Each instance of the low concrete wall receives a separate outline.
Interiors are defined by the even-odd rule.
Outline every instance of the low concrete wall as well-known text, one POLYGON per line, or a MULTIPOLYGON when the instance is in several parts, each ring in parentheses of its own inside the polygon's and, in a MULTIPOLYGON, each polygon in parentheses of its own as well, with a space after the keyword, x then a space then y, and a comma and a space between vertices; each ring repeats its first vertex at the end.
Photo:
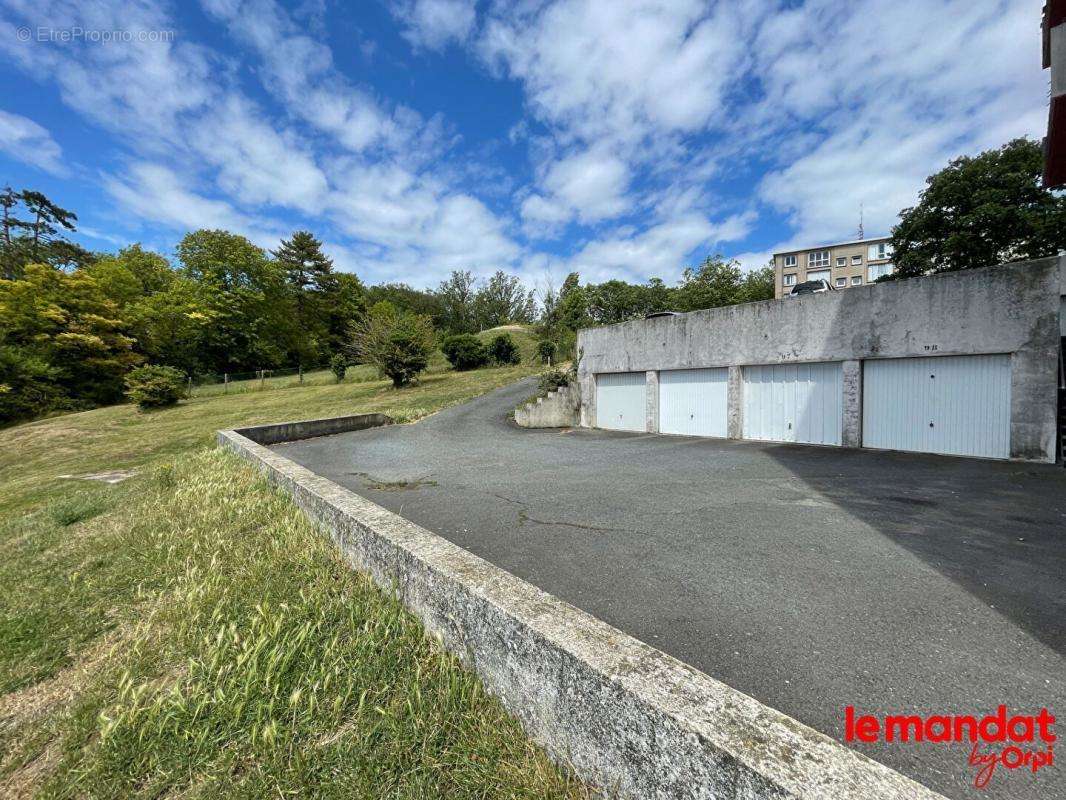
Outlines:
POLYGON ((278 455, 235 431, 220 431, 217 441, 257 466, 269 480, 289 492, 299 507, 327 530, 350 564, 369 573, 381 587, 397 591, 403 603, 480 677, 484 685, 553 757, 572 766, 584 781, 624 798, 694 798, 844 800, 932 800, 940 795, 547 594, 457 546, 278 455))
POLYGON ((237 433, 260 445, 269 445, 285 442, 332 435, 392 424, 392 419, 385 414, 371 413, 313 420, 297 421, 248 427, 237 429, 237 433))
POLYGON ((535 428, 556 428, 577 426, 579 419, 578 411, 580 398, 576 386, 564 386, 551 391, 545 396, 525 404, 515 410, 515 421, 520 427, 535 428))
MULTIPOLYGON (((842 426, 846 446, 861 442, 861 365, 863 359, 1007 353, 1011 355, 1011 456, 1017 459, 1054 462, 1057 425, 1056 403, 1061 299, 1066 290, 1066 256, 1038 260, 852 288, 824 294, 732 306, 578 331, 577 349, 582 355, 578 368, 582 425, 596 427, 595 374, 610 372, 646 372, 650 375, 662 370, 833 361, 847 364, 842 426)), ((740 396, 731 391, 729 436, 740 435, 740 396)), ((730 389, 740 390, 739 374, 730 372, 730 389)))

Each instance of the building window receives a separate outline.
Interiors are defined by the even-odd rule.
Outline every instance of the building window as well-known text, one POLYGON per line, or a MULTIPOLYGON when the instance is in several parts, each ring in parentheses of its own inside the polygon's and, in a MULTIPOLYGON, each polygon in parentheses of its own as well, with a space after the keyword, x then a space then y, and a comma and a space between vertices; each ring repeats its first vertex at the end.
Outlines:
POLYGON ((845 267, 847 263, 846 257, 836 257, 836 267, 845 267))
POLYGON ((862 261, 862 255, 853 255, 851 261, 852 265, 861 265, 862 261))
POLYGON ((830 263, 830 253, 827 249, 822 251, 816 251, 808 253, 808 269, 824 267, 829 267, 830 263))
POLYGON ((894 271, 894 266, 890 263, 869 265, 867 270, 868 274, 867 278, 869 282, 872 282, 883 276, 892 274, 894 271))
POLYGON ((785 255, 784 258, 784 267, 797 267, 797 255, 785 255))
POLYGON ((861 276, 853 276, 851 279, 851 285, 855 286, 860 285, 864 282, 861 276))
POLYGON ((870 245, 868 248, 868 260, 883 260, 891 257, 892 251, 890 245, 886 242, 870 245))
POLYGON ((841 288, 845 287, 847 283, 846 277, 838 277, 836 280, 836 287, 841 288))
POLYGON ((791 273, 783 275, 783 285, 787 287, 788 286, 794 286, 796 283, 796 277, 797 277, 795 273, 791 273))
POLYGON ((812 281, 823 280, 827 282, 830 280, 830 272, 827 268, 826 270, 814 271, 807 271, 806 281, 812 281))

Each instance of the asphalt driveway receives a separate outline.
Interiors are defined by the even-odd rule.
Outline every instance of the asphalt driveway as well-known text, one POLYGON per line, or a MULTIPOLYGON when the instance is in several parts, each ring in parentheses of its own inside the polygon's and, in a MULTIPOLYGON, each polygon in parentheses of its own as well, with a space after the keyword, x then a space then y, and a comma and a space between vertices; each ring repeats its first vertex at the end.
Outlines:
MULTIPOLYGON (((411 425, 382 428, 276 446, 272 449, 433 531, 553 594, 823 732, 842 741, 844 706, 855 705, 861 713, 986 714, 1003 704, 1020 713, 1066 713, 1066 470, 1056 467, 877 452, 582 430, 524 430, 509 421, 510 410, 533 390, 525 381, 411 425)), ((859 745, 861 751, 953 798, 1066 798, 1066 768, 1057 765, 1037 773, 999 768, 987 789, 973 789, 969 744, 911 743, 859 745)))

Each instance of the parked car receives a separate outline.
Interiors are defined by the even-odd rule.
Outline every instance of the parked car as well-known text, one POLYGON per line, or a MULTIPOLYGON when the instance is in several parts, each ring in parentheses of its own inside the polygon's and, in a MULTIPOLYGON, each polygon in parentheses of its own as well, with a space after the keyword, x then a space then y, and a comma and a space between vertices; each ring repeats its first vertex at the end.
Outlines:
POLYGON ((681 312, 666 310, 665 311, 653 312, 646 314, 645 319, 651 319, 661 317, 666 317, 677 316, 681 312))
POLYGON ((835 291, 835 289, 828 280, 820 279, 796 284, 791 290, 787 296, 792 297, 803 295, 821 293, 835 291))

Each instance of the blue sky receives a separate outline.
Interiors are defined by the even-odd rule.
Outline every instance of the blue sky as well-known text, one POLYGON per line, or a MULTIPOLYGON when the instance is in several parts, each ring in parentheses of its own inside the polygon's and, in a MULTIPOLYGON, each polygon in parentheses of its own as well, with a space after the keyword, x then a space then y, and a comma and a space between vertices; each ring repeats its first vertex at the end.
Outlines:
POLYGON ((40 190, 79 215, 81 243, 106 251, 136 240, 169 255, 184 232, 200 227, 226 227, 270 248, 298 227, 315 231, 340 267, 366 279, 433 287, 453 269, 514 271, 539 289, 577 269, 586 280, 663 278, 670 282, 710 251, 738 257, 747 268, 764 264, 773 250, 854 237, 861 203, 868 236, 887 232, 901 208, 914 202, 926 176, 958 154, 977 152, 1021 135, 1040 137, 1046 124, 1047 78, 1039 64, 1039 3, 1017 0, 734 0, 723 2, 612 0, 302 0, 207 0, 174 4, 151 0, 0 0, 0 182, 40 190))

